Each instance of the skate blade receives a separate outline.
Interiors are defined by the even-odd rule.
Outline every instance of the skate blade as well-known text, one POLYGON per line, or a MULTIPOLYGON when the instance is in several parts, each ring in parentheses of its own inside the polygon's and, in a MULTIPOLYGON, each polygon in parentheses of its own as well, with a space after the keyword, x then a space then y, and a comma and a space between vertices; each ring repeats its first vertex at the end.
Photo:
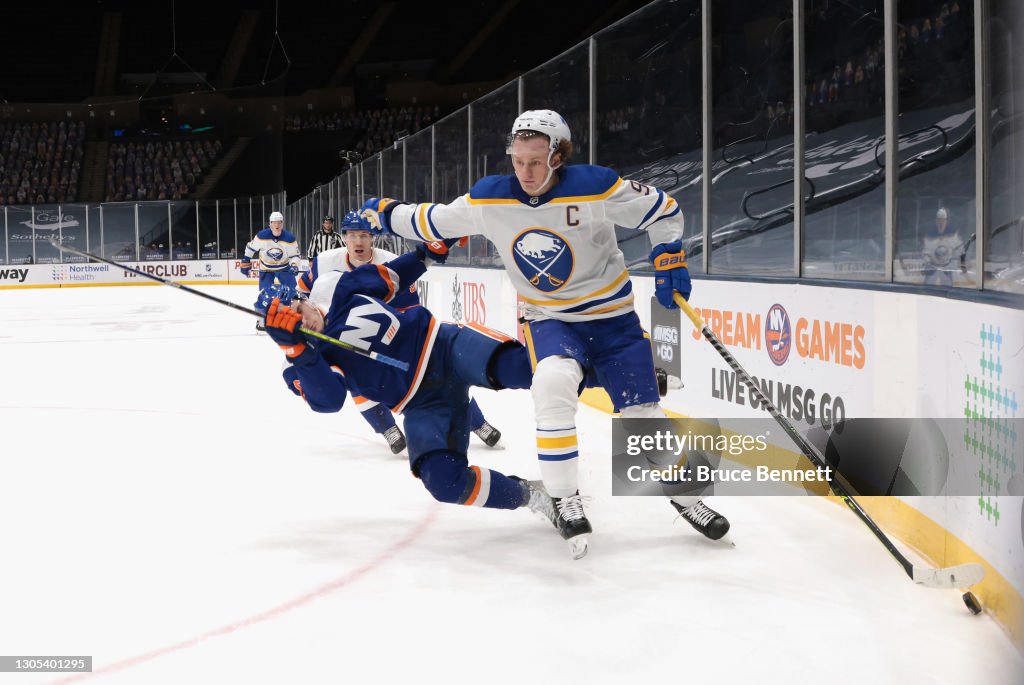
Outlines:
POLYGON ((492 446, 488 446, 485 444, 489 449, 496 450, 506 450, 506 447, 502 438, 492 446))
POLYGON ((588 535, 580 535, 569 539, 566 541, 571 555, 574 560, 580 559, 586 555, 588 551, 588 535))

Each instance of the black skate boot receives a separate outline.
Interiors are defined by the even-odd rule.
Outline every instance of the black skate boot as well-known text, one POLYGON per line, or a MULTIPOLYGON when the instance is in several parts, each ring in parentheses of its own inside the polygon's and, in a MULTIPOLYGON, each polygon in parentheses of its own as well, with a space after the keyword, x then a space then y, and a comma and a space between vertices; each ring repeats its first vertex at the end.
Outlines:
POLYGON ((711 540, 719 540, 729 531, 730 525, 726 518, 706 505, 700 500, 689 506, 685 507, 670 499, 672 505, 682 518, 689 522, 696 530, 711 540))
POLYGON ((655 371, 659 395, 661 397, 665 397, 670 389, 679 389, 684 387, 682 381, 679 377, 669 374, 665 369, 658 367, 655 371))
POLYGON ((261 332, 266 330, 265 328, 265 324, 263 319, 259 319, 256 323, 256 330, 261 332))
POLYGON ((584 513, 581 496, 577 493, 573 495, 561 498, 551 498, 558 514, 555 523, 562 537, 567 541, 573 559, 581 559, 588 551, 588 537, 592 530, 591 524, 584 513))
POLYGON ((407 447, 406 439, 400 428, 396 424, 386 430, 382 435, 386 440, 393 454, 398 454, 407 447))
POLYGON ((485 420, 483 424, 473 432, 489 447, 494 447, 498 446, 501 436, 501 432, 485 420))

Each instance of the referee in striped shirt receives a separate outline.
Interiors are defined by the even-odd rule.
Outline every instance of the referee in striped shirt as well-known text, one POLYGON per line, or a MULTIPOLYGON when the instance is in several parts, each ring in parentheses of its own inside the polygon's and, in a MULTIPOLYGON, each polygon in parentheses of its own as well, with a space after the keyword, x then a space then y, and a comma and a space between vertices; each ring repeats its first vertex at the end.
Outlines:
POLYGON ((321 230, 314 234, 309 244, 306 256, 309 260, 314 259, 317 255, 326 250, 343 247, 344 244, 341 236, 334 231, 334 218, 328 214, 323 217, 321 230))

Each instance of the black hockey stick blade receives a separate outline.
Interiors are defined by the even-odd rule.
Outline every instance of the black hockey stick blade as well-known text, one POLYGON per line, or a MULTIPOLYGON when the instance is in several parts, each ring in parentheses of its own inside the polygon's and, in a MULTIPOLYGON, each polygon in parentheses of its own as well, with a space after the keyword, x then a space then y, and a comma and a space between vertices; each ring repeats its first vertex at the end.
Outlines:
MULTIPOLYGON (((62 251, 72 253, 88 259, 104 263, 165 285, 190 293, 250 315, 263 319, 265 315, 255 310, 156 275, 62 244, 57 238, 50 237, 49 241, 51 245, 62 251)), ((408 363, 380 353, 368 351, 323 334, 300 326, 299 331, 305 335, 342 348, 356 354, 399 369, 407 372, 409 368, 408 363)))

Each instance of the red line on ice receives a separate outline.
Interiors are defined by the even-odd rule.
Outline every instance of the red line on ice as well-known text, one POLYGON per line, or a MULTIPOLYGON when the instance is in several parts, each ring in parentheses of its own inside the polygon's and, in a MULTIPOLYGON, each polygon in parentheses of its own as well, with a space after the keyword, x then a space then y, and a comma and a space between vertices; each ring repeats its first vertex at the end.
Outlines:
POLYGON ((411 545, 436 519, 442 507, 435 504, 415 528, 374 558, 345 575, 277 606, 188 639, 103 666, 88 673, 76 674, 54 681, 52 685, 63 685, 80 682, 98 675, 106 675, 127 669, 172 653, 184 650, 201 644, 205 641, 231 634, 248 627, 274 619, 352 584, 368 573, 374 570, 411 545))

